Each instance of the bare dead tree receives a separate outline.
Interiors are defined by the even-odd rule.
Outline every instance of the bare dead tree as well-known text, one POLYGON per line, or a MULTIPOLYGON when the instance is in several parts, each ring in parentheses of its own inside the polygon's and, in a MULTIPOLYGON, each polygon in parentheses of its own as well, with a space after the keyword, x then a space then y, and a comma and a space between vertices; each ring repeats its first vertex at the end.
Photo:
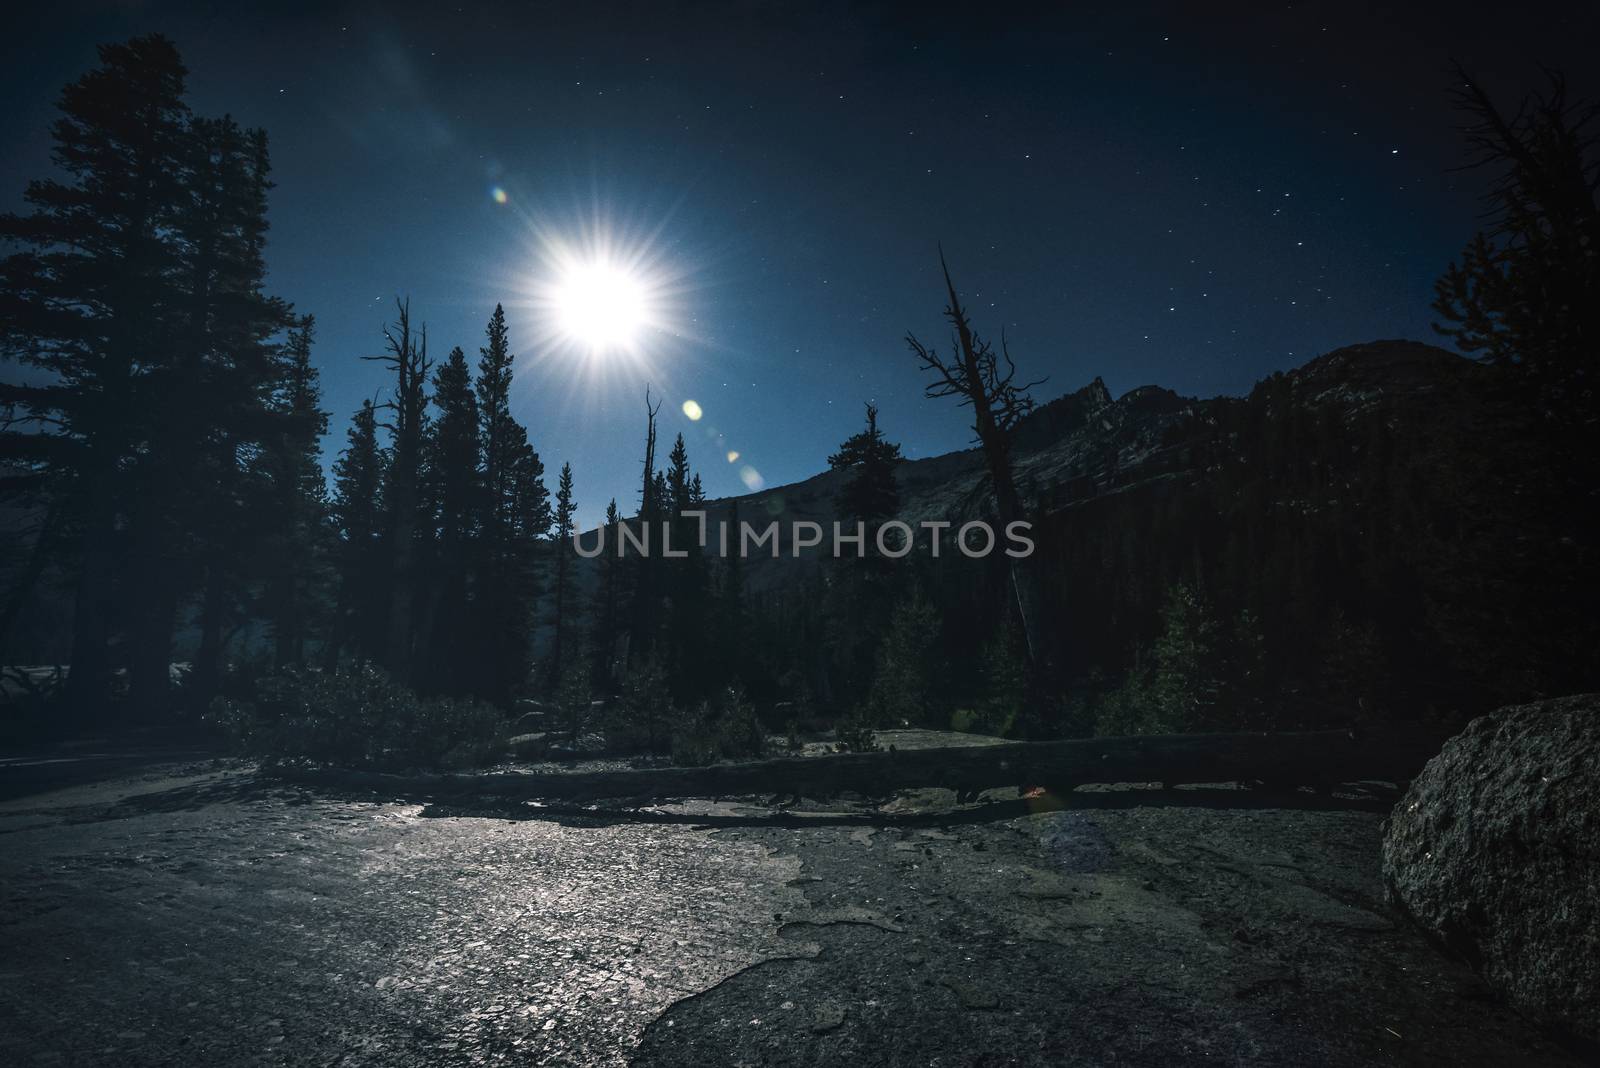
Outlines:
POLYGON ((642 487, 640 513, 641 518, 648 521, 655 518, 655 508, 660 503, 654 500, 654 480, 655 476, 654 459, 657 438, 656 417, 663 402, 658 400, 652 406, 650 389, 647 385, 645 400, 647 412, 647 433, 643 464, 642 487))
MULTIPOLYGON (((961 304, 941 249, 940 261, 949 301, 943 312, 953 331, 949 355, 924 344, 910 332, 905 340, 924 368, 935 376, 924 392, 930 398, 956 397, 960 405, 972 408, 974 435, 985 456, 997 516, 1003 528, 1025 517, 1011 462, 1013 430, 1035 407, 1029 391, 1044 380, 1016 383, 1017 368, 1011 359, 1003 330, 998 351, 973 329, 969 316, 961 304)), ((1026 558, 1009 558, 1009 579, 1023 631, 1030 673, 1042 655, 1040 599, 1026 558)))
POLYGON ((396 384, 393 398, 378 407, 390 413, 389 421, 378 423, 392 434, 393 459, 389 469, 388 502, 391 545, 391 607, 386 644, 388 666, 398 677, 407 678, 412 661, 411 650, 415 573, 415 548, 420 470, 427 399, 426 384, 431 362, 427 354, 426 326, 414 332, 409 319, 409 299, 397 298, 397 320, 383 330, 388 351, 362 359, 383 363, 395 372, 396 384))
MULTIPOLYGON (((634 597, 632 628, 629 637, 629 656, 648 655, 652 646, 657 618, 658 572, 654 552, 640 553, 634 597)), ((650 538, 660 516, 660 502, 656 494, 654 461, 657 438, 657 416, 663 400, 652 402, 650 390, 647 385, 645 400, 647 415, 647 433, 643 460, 642 485, 639 518, 644 538, 650 538)))

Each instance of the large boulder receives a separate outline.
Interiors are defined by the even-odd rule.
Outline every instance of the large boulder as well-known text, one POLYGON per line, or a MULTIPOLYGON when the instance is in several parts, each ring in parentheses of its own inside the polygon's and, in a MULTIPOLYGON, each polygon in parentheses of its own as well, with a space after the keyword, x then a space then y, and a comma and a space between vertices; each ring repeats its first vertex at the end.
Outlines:
POLYGON ((1443 945, 1470 962, 1523 1013, 1591 1040, 1600 1040, 1600 695, 1583 695, 1505 708, 1474 720, 1429 763, 1391 815, 1383 846, 1383 869, 1392 901, 1443 945))

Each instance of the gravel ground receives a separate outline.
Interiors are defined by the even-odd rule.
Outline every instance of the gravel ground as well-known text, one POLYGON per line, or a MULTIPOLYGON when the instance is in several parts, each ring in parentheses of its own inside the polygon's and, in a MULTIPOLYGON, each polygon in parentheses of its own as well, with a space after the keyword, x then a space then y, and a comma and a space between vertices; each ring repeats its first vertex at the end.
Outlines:
POLYGON ((1381 799, 1265 798, 1236 789, 1075 792, 1066 811, 1044 799, 959 809, 947 793, 800 812, 774 826, 767 810, 712 802, 657 811, 648 819, 560 816, 522 806, 470 812, 389 799, 326 797, 258 781, 247 768, 213 761, 161 768, 0 803, 0 882, 5 904, 0 942, 0 1064, 174 1064, 443 1065, 511 1063, 684 1065, 1057 1064, 1559 1065, 1581 1063, 1492 1001, 1470 973, 1441 957, 1383 906, 1377 866, 1381 799))

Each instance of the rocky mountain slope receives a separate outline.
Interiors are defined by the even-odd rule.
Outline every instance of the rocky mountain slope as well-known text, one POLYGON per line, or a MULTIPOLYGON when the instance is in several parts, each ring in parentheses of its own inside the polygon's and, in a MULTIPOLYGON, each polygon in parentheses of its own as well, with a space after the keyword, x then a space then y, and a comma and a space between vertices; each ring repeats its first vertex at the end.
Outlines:
MULTIPOLYGON (((1481 369, 1476 363, 1434 346, 1404 340, 1379 341, 1342 348, 1259 384, 1247 398, 1190 398, 1156 385, 1140 386, 1114 399, 1102 379, 1039 406, 1017 429, 1014 448, 1019 485, 1035 518, 1044 518, 1108 497, 1201 478, 1205 460, 1200 454, 1221 421, 1242 407, 1257 407, 1268 420, 1287 416, 1286 405, 1348 426, 1382 403, 1431 423, 1455 406, 1463 384, 1481 369)), ((958 523, 988 515, 987 478, 981 451, 973 449, 902 462, 897 472, 902 501, 900 518, 914 526, 933 519, 958 523)), ((814 521, 829 530, 837 515, 834 503, 847 475, 828 470, 804 481, 707 503, 713 543, 717 522, 730 520, 736 505, 740 520, 759 527, 776 518, 787 540, 789 522, 814 521)), ((751 581, 761 588, 800 573, 785 539, 779 567, 772 566, 768 549, 750 562, 751 581)), ((813 561, 828 549, 826 540, 821 548, 800 550, 801 561, 813 561)), ((1236 439, 1234 443, 1245 460, 1259 442, 1236 439)))

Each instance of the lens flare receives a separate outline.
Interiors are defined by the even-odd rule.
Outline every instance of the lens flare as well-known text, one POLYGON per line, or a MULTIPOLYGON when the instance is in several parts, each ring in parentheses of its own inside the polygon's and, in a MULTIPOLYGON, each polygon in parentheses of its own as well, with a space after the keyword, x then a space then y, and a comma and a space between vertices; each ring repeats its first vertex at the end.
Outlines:
POLYGON ((697 421, 702 419, 703 411, 699 403, 692 399, 683 401, 682 410, 685 416, 692 421, 697 421))

